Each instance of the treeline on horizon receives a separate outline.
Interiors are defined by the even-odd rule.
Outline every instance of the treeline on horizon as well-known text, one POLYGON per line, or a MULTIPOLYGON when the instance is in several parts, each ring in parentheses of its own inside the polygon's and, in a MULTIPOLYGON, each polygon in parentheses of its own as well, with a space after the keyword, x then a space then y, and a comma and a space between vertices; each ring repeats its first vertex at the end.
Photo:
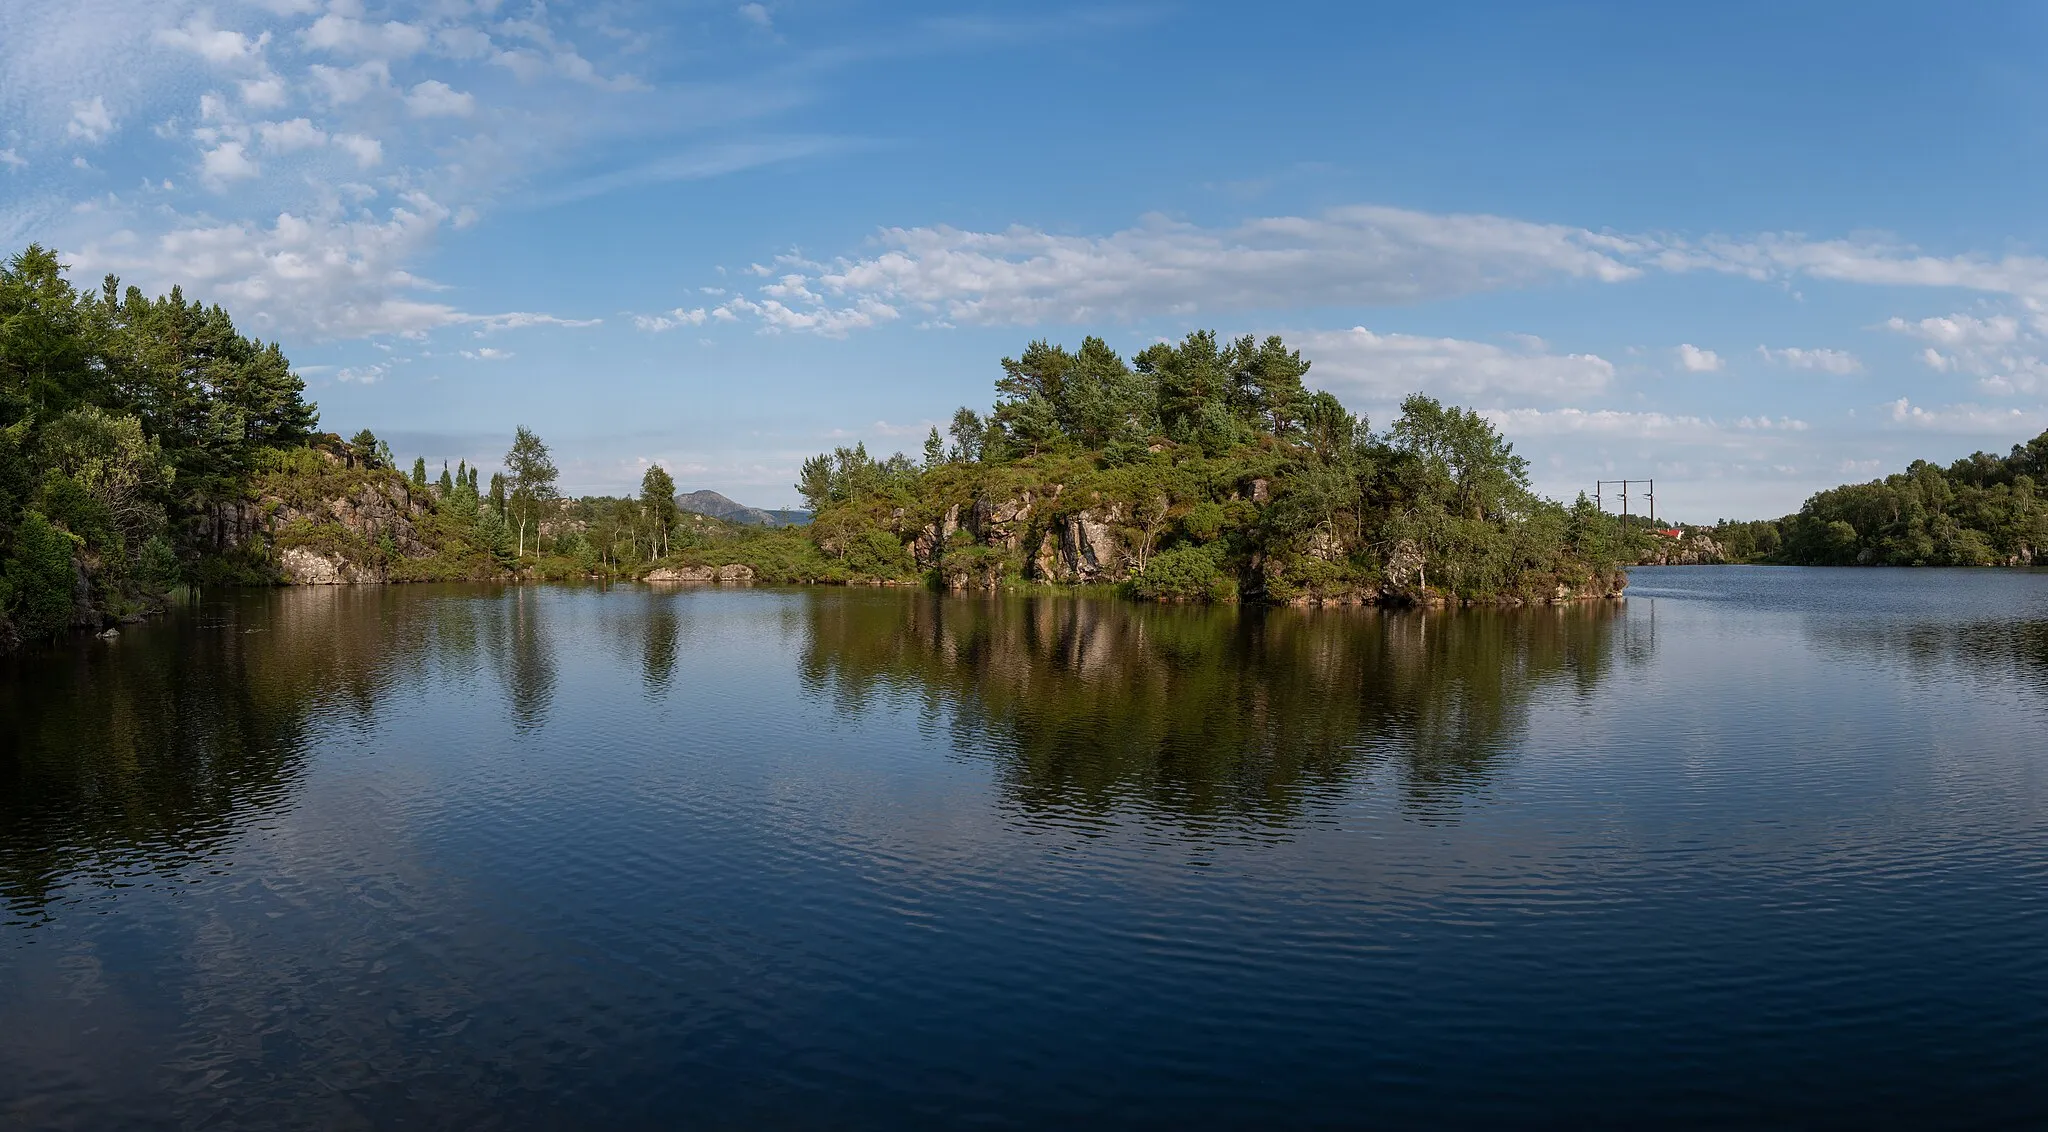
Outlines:
POLYGON ((2039 486, 2048 478, 2048 431, 1999 455, 1979 451, 1943 467, 1918 459, 1903 472, 1861 484, 1845 485, 1814 494, 1797 513, 1775 520, 1743 521, 1723 520, 1714 530, 1730 561, 1800 565, 1959 566, 2032 565, 2048 546, 2048 503, 2039 486))
MULTIPOLYGON (((75 289, 55 253, 35 245, 0 264, 0 645, 157 611, 177 586, 285 581, 281 555, 304 550, 379 580, 638 577, 659 566, 748 565, 761 581, 922 583, 977 589, 1028 583, 1109 583, 1143 599, 1287 601, 1528 601, 1602 593, 1648 537, 1580 497, 1567 505, 1532 493, 1524 460, 1481 415, 1416 394, 1383 432, 1304 380, 1311 363, 1277 337, 1227 339, 1203 330, 1124 358, 1093 336, 1072 351, 1040 340, 1002 363, 991 409, 960 408, 919 454, 874 458, 859 444, 806 460, 797 486, 815 515, 809 527, 762 530, 678 511, 670 474, 651 466, 636 497, 562 497, 546 444, 521 427, 499 472, 412 460, 410 475, 368 429, 349 440, 322 431, 317 410, 278 344, 242 335, 227 312, 172 292, 152 299, 109 275, 96 290, 75 289)), ((1890 479, 1818 493, 1797 516, 1715 528, 1732 559, 1809 563, 1986 564, 2030 560, 2048 536, 2048 510, 2036 496, 2048 451, 2048 433, 2000 458, 1980 453, 1944 470, 1923 462, 1890 479)))

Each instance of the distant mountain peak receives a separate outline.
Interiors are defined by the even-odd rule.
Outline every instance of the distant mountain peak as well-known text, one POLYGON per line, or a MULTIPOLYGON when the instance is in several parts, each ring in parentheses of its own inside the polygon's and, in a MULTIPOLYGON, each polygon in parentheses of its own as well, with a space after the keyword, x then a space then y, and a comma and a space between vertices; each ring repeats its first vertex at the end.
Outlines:
POLYGON ((800 526, 809 523, 811 514, 801 510, 769 510, 741 504, 715 491, 706 489, 677 494, 675 498, 677 506, 683 511, 705 515, 735 523, 768 527, 800 526))

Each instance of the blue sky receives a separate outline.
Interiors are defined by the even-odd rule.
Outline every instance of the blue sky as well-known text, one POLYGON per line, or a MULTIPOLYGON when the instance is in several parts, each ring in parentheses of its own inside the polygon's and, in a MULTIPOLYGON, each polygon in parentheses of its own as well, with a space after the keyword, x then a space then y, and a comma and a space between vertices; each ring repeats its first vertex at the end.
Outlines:
POLYGON ((570 491, 625 491, 649 461, 753 504, 787 505, 800 459, 841 442, 915 451, 928 424, 989 401, 998 359, 1037 336, 1072 343, 1092 331, 1127 352, 1196 327, 1287 335, 1316 362, 1310 378, 1385 426, 1402 394, 1418 389, 1492 414, 1558 497, 1605 477, 1657 477, 1663 511, 1691 520, 1786 513, 1816 488, 2025 439, 2048 425, 2048 236, 2040 219, 2046 14, 2035 6, 1302 4, 956 5, 809 0, 756 3, 75 2, 0 6, 0 239, 56 245, 87 285, 105 273, 223 303, 249 331, 282 340, 335 431, 374 427, 402 456, 495 461, 522 422, 552 443, 570 491))

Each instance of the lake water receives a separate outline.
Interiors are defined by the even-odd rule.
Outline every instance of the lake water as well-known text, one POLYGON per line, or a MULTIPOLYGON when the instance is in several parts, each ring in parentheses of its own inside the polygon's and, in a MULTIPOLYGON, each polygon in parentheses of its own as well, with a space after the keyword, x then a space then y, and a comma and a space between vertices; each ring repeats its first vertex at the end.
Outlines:
POLYGON ((36 1127, 252 1127, 1577 1126, 2043 1126, 2048 1113, 2048 573, 1669 567, 1638 570, 1626 604, 1500 612, 1265 611, 852 590, 363 587, 232 592, 120 637, 30 654, 0 668, 0 1124, 36 1127))

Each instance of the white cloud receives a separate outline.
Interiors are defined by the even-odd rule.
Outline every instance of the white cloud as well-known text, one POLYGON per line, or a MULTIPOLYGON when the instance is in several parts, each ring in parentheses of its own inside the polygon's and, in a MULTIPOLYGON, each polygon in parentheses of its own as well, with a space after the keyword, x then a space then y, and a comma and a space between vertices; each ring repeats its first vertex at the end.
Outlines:
POLYGON ((2019 337, 2020 328, 2018 320, 2010 316, 2000 315, 1982 318, 1964 314, 1954 314, 1943 317, 1932 317, 1910 322, 1897 316, 1888 319, 1884 325, 1888 329, 1949 347, 2000 345, 2009 344, 2019 337))
POLYGON ((1917 356, 1923 364, 1939 373, 1961 373, 1977 377, 1980 390, 1996 395, 2031 393, 2048 387, 2048 361, 2043 361, 2041 336, 2035 325, 2024 325, 2012 315, 1974 316, 1961 313, 1912 321, 1896 317, 1887 320, 1884 328, 1935 344, 1923 348, 1917 356))
POLYGON ((233 311, 237 320, 270 337, 285 332, 331 337, 414 333, 476 319, 452 307, 405 296, 421 284, 403 265, 421 250, 448 214, 443 206, 415 193, 380 219, 332 210, 303 214, 281 213, 268 225, 249 222, 186 222, 148 242, 118 240, 84 245, 73 257, 75 268, 90 277, 106 270, 154 281, 184 283, 187 293, 221 303, 233 311))
POLYGON ((473 360, 504 360, 515 356, 514 352, 488 347, 482 347, 475 350, 463 350, 459 352, 463 358, 473 360))
POLYGON ((1312 217, 1270 217, 1219 230, 1153 217, 1109 237, 1063 236, 1021 226, 990 233, 939 227, 885 229, 875 237, 880 250, 869 256, 817 267, 809 280, 850 308, 907 306, 952 322, 1006 324, 1059 323, 1337 304, 1398 304, 1559 279, 1619 282, 1641 273, 1622 258, 1641 249, 1632 241, 1587 230, 1483 215, 1432 214, 1374 206, 1351 206, 1312 217))
POLYGON ((1988 408, 1969 403, 1954 404, 1935 409, 1913 405, 1907 397, 1879 406, 1887 411, 1892 421, 1932 431, 2005 437, 2032 433, 2043 428, 2048 416, 2039 410, 2003 409, 1988 408))
POLYGON ((408 111, 413 117, 466 117, 473 113, 476 100, 471 93, 457 91, 439 80, 427 80, 413 86, 405 97, 408 111))
POLYGON ((463 316, 459 321, 478 324, 481 328, 477 332, 478 336, 503 330, 521 329, 537 326, 552 326, 566 328, 581 328, 599 325, 604 321, 598 318, 586 319, 569 319, 545 314, 526 312, 514 312, 500 315, 481 315, 463 316))
POLYGON ((1479 411, 1512 439, 1519 435, 1546 437, 1586 435, 1659 442, 1707 442, 1736 440, 1747 444, 1749 440, 1737 432, 1754 432, 1757 428, 1753 418, 1748 426, 1724 426, 1710 417, 1649 411, 1566 408, 1547 410, 1527 408, 1483 410, 1479 411))
POLYGON ((739 5, 737 13, 742 20, 764 29, 772 29, 772 16, 768 8, 764 4, 756 2, 750 2, 739 5))
POLYGON ((849 305, 840 307, 822 305, 791 307, 774 298, 759 302, 744 298, 736 298, 721 306, 715 314, 734 316, 743 312, 760 320, 766 333, 807 333, 836 338, 843 337, 851 330, 868 328, 898 319, 901 313, 892 306, 868 297, 860 297, 849 305))
POLYGON ((482 58, 490 54, 493 47, 493 41, 486 31, 474 27, 461 26, 438 28, 434 35, 435 46, 441 54, 452 58, 468 60, 482 58))
POLYGON ((1807 430, 1810 426, 1805 421, 1789 417, 1781 417, 1774 419, 1767 415, 1753 417, 1745 416, 1736 421, 1736 428, 1755 430, 1771 430, 1801 432, 1807 430))
POLYGON ((343 367, 336 371, 335 376, 336 380, 344 383, 373 384, 383 379, 388 374, 390 367, 389 363, 376 363, 357 367, 343 367))
POLYGON ((214 65, 225 65, 259 58, 270 37, 267 31, 252 38, 239 32, 221 29, 213 26, 211 12, 201 11, 176 28, 159 29, 156 33, 157 42, 172 47, 192 51, 214 65))
POLYGON ((29 163, 12 148, 0 149, 0 165, 5 165, 11 170, 26 167, 29 163))
POLYGON ((664 314, 656 315, 633 315, 633 324, 639 330, 658 333, 685 326, 702 326, 710 316, 704 308, 685 309, 677 308, 664 314))
MULTIPOLYGON (((980 232, 943 226, 883 229, 869 254, 806 267, 804 284, 842 310, 866 300, 926 316, 926 324, 1067 324, 1308 306, 1409 303, 1504 288, 1573 281, 1616 283, 1651 272, 1715 271, 1780 282, 1798 276, 1857 284, 1977 289, 2048 304, 2048 257, 1929 256, 1908 245, 1867 239, 1815 241, 1787 234, 1689 239, 1607 232, 1486 215, 1438 214, 1359 204, 1308 217, 1270 217, 1214 229, 1153 216, 1108 236, 1060 235, 1029 227, 980 232)), ((1854 359, 1843 352, 1802 350, 1773 356, 1779 363, 1837 373, 1854 359)), ((1681 359, 1693 372, 1709 372, 1717 354, 1694 346, 1681 359)))
POLYGON ((418 52, 428 45, 430 34, 423 26, 394 21, 376 24, 331 11, 318 19, 301 33, 301 42, 310 49, 382 59, 404 58, 418 52))
POLYGON ((383 159, 382 145, 378 140, 356 134, 338 134, 333 137, 333 144, 351 155, 360 167, 366 169, 378 165, 383 159))
POLYGON ((95 95, 89 99, 73 103, 71 117, 66 129, 67 137, 95 144, 105 139, 114 130, 114 121, 101 95, 95 95))
POLYGON ((1827 348, 1811 348, 1789 347, 1774 349, 1760 344, 1757 348, 1759 354, 1766 362, 1794 369, 1814 371, 1838 375, 1846 375, 1862 372, 1863 364, 1853 353, 1827 348))
POLYGON ((1715 352, 1685 342, 1676 349, 1680 364, 1687 372, 1712 372, 1722 370, 1725 361, 1715 352))
POLYGON ((326 133, 316 127, 306 117, 279 122, 265 122, 257 125, 256 133, 267 150, 278 153, 286 153, 325 145, 329 139, 326 133))
POLYGON ((388 90, 391 85, 389 65, 382 60, 372 60, 353 67, 341 68, 318 64, 308 67, 308 74, 329 103, 340 105, 357 102, 374 93, 388 90))
POLYGON ((243 80, 238 83, 238 91, 243 102, 252 109, 269 110, 281 107, 288 101, 287 85, 281 77, 275 74, 266 74, 254 79, 243 80))
POLYGON ((202 154, 201 176, 208 184, 217 188, 227 182, 255 177, 261 172, 259 166, 246 155, 243 143, 238 141, 225 141, 202 154))
POLYGON ((1521 339, 1517 350, 1481 342, 1400 334, 1379 334, 1360 326, 1340 331, 1289 332, 1283 336, 1313 362, 1309 379, 1319 387, 1388 401, 1416 391, 1465 399, 1500 396, 1557 400, 1604 391, 1614 378, 1614 365, 1595 354, 1551 354, 1540 340, 1521 339))

